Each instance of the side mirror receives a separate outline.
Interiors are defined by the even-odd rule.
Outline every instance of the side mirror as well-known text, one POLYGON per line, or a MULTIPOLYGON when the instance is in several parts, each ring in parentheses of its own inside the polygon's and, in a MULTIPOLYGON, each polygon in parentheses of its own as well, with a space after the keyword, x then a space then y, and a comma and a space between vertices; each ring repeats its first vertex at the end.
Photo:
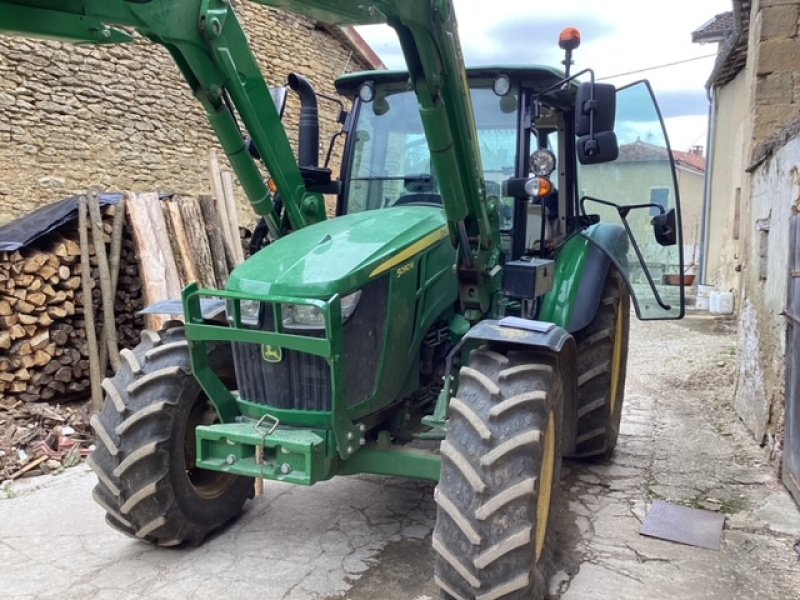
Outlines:
POLYGON ((576 95, 575 108, 575 135, 580 136, 588 135, 594 132, 609 131, 614 131, 616 108, 616 88, 610 84, 601 84, 588 82, 580 85, 576 95))
POLYGON ((619 152, 617 139, 614 130, 616 107, 616 90, 613 85, 588 82, 580 85, 576 96, 575 109, 575 133, 578 137, 577 144, 578 158, 581 164, 593 164, 612 161, 617 158, 619 152))
POLYGON ((663 214, 653 217, 652 224, 655 237, 658 244, 662 246, 671 246, 677 244, 676 211, 672 208, 663 214))
POLYGON ((617 159, 619 152, 618 144, 616 136, 613 131, 603 131, 590 135, 580 136, 577 141, 577 148, 578 158, 581 164, 587 165, 613 161, 617 159))

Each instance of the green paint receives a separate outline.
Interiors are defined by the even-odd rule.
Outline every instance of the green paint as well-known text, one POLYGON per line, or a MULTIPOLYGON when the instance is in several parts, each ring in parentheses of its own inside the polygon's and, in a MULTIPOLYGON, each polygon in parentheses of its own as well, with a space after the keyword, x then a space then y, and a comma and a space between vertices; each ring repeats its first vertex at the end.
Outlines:
POLYGON ((326 433, 322 431, 277 428, 271 432, 269 422, 261 423, 251 422, 196 427, 197 465, 202 468, 239 475, 305 485, 311 485, 330 477, 331 456, 326 453, 326 433), (263 460, 257 463, 255 449, 259 446, 263 448, 263 460))
POLYGON ((620 227, 615 224, 599 223, 588 228, 579 235, 573 237, 562 246, 556 258, 556 267, 553 279, 554 283, 551 291, 543 297, 541 308, 538 315, 539 320, 551 322, 565 329, 569 330, 572 319, 576 301, 585 272, 592 246, 599 246, 606 254, 625 265, 624 249, 620 249, 619 240, 620 227))
MULTIPOLYGON (((362 287, 371 279, 370 275, 375 268, 424 237, 445 226, 446 222, 442 209, 423 206, 407 206, 353 214, 322 222, 294 233, 269 245, 233 271, 226 286, 229 290, 254 295, 297 295, 324 298, 336 293, 344 295, 362 287)), ((446 239, 441 244, 450 246, 446 239)))
POLYGON ((348 460, 340 464, 337 475, 350 475, 364 473, 421 479, 438 482, 441 469, 441 459, 438 453, 401 447, 390 447, 385 449, 373 446, 369 446, 360 450, 348 460))
POLYGON ((570 322, 581 279, 583 275, 591 243, 584 236, 575 236, 565 243, 560 250, 556 260, 556 268, 553 277, 553 289, 543 297, 541 308, 538 315, 539 320, 551 322, 566 329, 570 322))

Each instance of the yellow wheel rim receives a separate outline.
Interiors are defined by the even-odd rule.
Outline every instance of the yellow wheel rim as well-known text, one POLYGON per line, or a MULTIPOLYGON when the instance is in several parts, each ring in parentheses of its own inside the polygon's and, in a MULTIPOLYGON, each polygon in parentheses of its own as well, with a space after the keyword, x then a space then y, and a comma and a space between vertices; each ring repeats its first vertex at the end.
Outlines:
POLYGON ((624 324, 624 304, 621 300, 618 304, 616 317, 614 342, 613 347, 612 360, 610 398, 610 406, 609 404, 610 415, 614 415, 616 409, 621 377, 621 369, 624 349, 623 346, 624 324))
POLYGON ((549 516, 554 479, 555 463, 555 445, 556 427, 554 411, 550 410, 548 418, 547 429, 545 433, 545 442, 539 479, 539 492, 537 506, 535 550, 535 558, 538 563, 543 551, 548 527, 549 516))

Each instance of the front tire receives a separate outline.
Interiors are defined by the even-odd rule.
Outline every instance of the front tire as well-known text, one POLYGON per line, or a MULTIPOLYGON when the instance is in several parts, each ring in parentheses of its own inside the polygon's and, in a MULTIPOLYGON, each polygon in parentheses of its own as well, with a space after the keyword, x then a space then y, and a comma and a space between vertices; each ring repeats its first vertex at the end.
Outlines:
POLYGON ((597 313, 593 321, 576 333, 578 376, 574 451, 568 454, 572 458, 609 457, 616 445, 621 421, 626 373, 630 318, 630 299, 624 278, 616 268, 611 265, 606 279, 597 313))
POLYGON ((498 352, 482 347, 472 352, 468 366, 460 370, 458 395, 450 402, 450 425, 442 447, 442 477, 436 489, 437 517, 433 538, 433 547, 437 554, 434 579, 446 598, 517 599, 529 600, 544 597, 546 586, 545 566, 552 536, 553 507, 559 481, 561 449, 562 387, 559 375, 550 364, 542 364, 541 357, 529 352, 498 352))
MULTIPOLYGON (((198 469, 195 465, 195 426, 215 422, 216 414, 191 372, 187 342, 182 327, 175 327, 158 334, 152 331, 142 332, 142 343, 133 350, 122 350, 123 364, 114 377, 102 382, 107 397, 102 411, 92 417, 91 423, 96 435, 96 449, 87 462, 97 475, 98 482, 93 491, 93 498, 106 512, 106 522, 115 529, 144 541, 164 546, 171 546, 183 543, 199 544, 209 534, 239 514, 246 499, 254 494, 251 479, 198 469)), ((211 367, 220 373, 230 373, 231 356, 227 347, 221 346, 210 350, 211 367)))

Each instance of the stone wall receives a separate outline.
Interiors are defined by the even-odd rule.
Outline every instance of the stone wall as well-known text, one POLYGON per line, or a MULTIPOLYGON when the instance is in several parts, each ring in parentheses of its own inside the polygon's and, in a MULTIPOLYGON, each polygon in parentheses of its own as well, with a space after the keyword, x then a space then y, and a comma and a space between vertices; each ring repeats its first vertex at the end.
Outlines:
POLYGON ((751 17, 750 58, 754 60, 755 98, 753 132, 753 148, 784 127, 800 110, 800 65, 797 60, 800 55, 800 0, 761 0, 753 5, 751 17))
POLYGON ((784 401, 786 350, 786 319, 783 314, 787 299, 790 258, 790 218, 800 212, 800 118, 786 130, 791 136, 775 136, 769 153, 751 174, 749 213, 745 224, 748 243, 744 259, 742 305, 739 315, 740 360, 735 401, 737 412, 759 441, 764 440, 771 450, 779 451, 784 424, 784 401))
MULTIPOLYGON (((0 225, 38 207, 98 184, 108 190, 162 191, 193 195, 209 191, 207 171, 209 149, 217 143, 198 102, 194 99, 165 49, 142 40, 127 45, 92 47, 17 38, 0 38, 0 225)), ((280 86, 292 70, 309 77, 321 92, 335 94, 332 81, 342 73, 371 67, 337 31, 319 28, 309 20, 248 3, 240 3, 237 10, 268 83, 280 86)), ((331 135, 337 130, 337 105, 322 99, 322 158, 331 135)), ((299 104, 292 93, 284 120, 294 141, 299 104)), ((242 219, 251 217, 244 194, 237 190, 242 219)))

